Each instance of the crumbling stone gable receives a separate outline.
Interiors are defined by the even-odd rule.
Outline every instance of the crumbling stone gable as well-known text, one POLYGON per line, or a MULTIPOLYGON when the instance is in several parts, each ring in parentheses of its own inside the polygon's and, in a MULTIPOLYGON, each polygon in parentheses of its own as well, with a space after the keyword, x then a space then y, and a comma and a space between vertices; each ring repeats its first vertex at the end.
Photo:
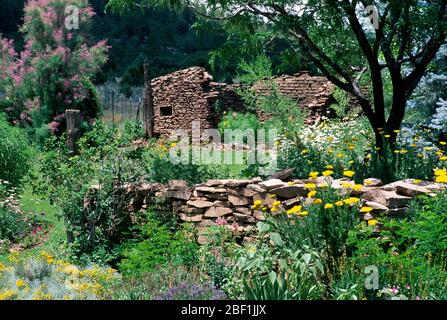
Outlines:
MULTIPOLYGON (((152 80, 152 90, 154 98, 154 131, 157 136, 168 136, 175 129, 183 129, 190 133, 192 121, 196 120, 200 121, 201 130, 206 129, 216 128, 221 118, 223 111, 227 110, 244 111, 243 102, 236 92, 240 85, 213 82, 213 77, 202 67, 190 67, 152 80)), ((280 93, 296 101, 298 106, 308 111, 307 123, 311 124, 320 119, 327 111, 329 106, 335 101, 333 97, 334 85, 324 77, 315 77, 303 72, 292 76, 286 75, 275 78, 274 81, 280 93)), ((260 94, 269 95, 270 87, 261 82, 253 87, 260 94)), ((258 115, 261 121, 265 121, 270 116, 258 110, 258 115)))
POLYGON ((192 121, 200 121, 201 129, 210 129, 216 127, 220 119, 220 113, 216 111, 215 105, 217 100, 222 100, 225 108, 231 105, 242 107, 242 103, 235 93, 231 86, 214 82, 212 76, 202 68, 198 67, 193 67, 182 70, 157 78, 152 81, 152 89, 154 100, 154 131, 157 135, 166 136, 174 129, 181 129, 191 132, 191 125, 192 121))

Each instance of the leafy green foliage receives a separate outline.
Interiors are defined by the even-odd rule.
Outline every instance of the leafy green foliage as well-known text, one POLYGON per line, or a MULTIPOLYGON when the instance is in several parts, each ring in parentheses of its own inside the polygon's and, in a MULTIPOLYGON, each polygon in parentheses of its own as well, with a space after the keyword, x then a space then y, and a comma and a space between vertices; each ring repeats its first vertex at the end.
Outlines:
POLYGON ((24 36, 25 44, 20 53, 16 52, 12 42, 6 39, 0 38, 0 54, 3 62, 0 66, 3 76, 0 86, 5 98, 13 101, 13 108, 4 109, 12 118, 37 136, 37 141, 42 142, 47 135, 61 133, 64 126, 64 112, 68 109, 76 109, 81 110, 84 121, 89 122, 99 114, 99 105, 92 79, 95 75, 106 62, 108 47, 105 41, 100 41, 95 44, 90 43, 89 30, 91 19, 94 14, 87 0, 79 0, 68 2, 64 0, 26 2, 24 22, 20 29, 24 36), (66 15, 65 10, 68 4, 77 6, 81 22, 76 33, 65 27, 66 15))
POLYGON ((176 263, 169 262, 169 263, 156 266, 151 272, 141 273, 128 277, 124 277, 120 282, 115 284, 109 291, 111 294, 110 299, 127 300, 147 300, 154 299, 172 288, 186 283, 189 284, 203 285, 209 283, 209 277, 204 273, 195 267, 191 268, 180 265, 176 263))
MULTIPOLYGON (((276 233, 271 244, 263 242, 238 251, 237 253, 238 260, 236 265, 240 274, 243 278, 243 285, 245 298, 252 300, 290 300, 313 299, 320 297, 324 290, 320 280, 324 272, 323 266, 319 254, 304 244, 299 249, 296 247, 285 246, 280 234, 276 233)), ((267 232, 278 231, 274 225, 258 225, 261 235, 267 235, 267 232)))
POLYGON ((445 212, 445 208, 447 201, 447 196, 444 192, 434 197, 422 197, 413 201, 408 218, 402 221, 390 221, 390 226, 394 231, 395 245, 406 249, 416 256, 433 260, 435 262, 442 262, 447 260, 447 215, 445 212))
POLYGON ((264 127, 277 129, 281 133, 286 132, 295 139, 304 126, 305 113, 301 108, 297 107, 296 102, 280 93, 278 88, 273 80, 271 60, 264 54, 261 54, 252 61, 248 62, 244 61, 239 65, 239 79, 245 86, 238 90, 238 92, 248 109, 254 112, 259 111, 265 114, 269 115, 269 119, 264 127), (252 86, 255 84, 262 84, 269 94, 261 95, 252 86))
POLYGON ((9 182, 13 185, 19 185, 21 181, 29 171, 32 165, 33 151, 29 144, 26 136, 18 128, 14 128, 6 122, 4 116, 0 113, 0 180, 5 180, 9 182))
POLYGON ((166 264, 171 261, 182 265, 193 266, 197 261, 197 252, 198 246, 195 241, 195 238, 190 236, 186 227, 182 230, 173 229, 172 223, 167 222, 152 214, 148 214, 147 218, 147 222, 138 228, 138 232, 143 240, 139 239, 135 241, 127 243, 124 247, 123 258, 118 265, 122 273, 126 275, 134 275, 153 271, 156 267, 166 264))
POLYGON ((224 112, 224 115, 221 121, 218 125, 218 128, 221 135, 224 135, 224 131, 227 129, 232 130, 239 130, 243 131, 249 130, 253 130, 256 135, 256 130, 261 129, 262 125, 256 115, 248 113, 247 114, 243 114, 235 112, 224 112))
POLYGON ((106 127, 98 122, 94 129, 82 137, 79 143, 79 155, 71 156, 66 147, 63 139, 52 138, 47 142, 46 151, 42 154, 41 165, 42 176, 33 183, 36 191, 47 196, 54 203, 60 207, 59 217, 64 221, 67 232, 67 238, 72 254, 79 258, 86 254, 99 253, 94 258, 99 261, 110 261, 116 258, 117 253, 112 249, 118 244, 125 240, 125 233, 129 228, 131 223, 127 208, 128 196, 124 184, 139 181, 144 175, 144 171, 141 165, 141 152, 132 147, 126 147, 128 143, 136 138, 137 131, 131 127, 125 126, 131 132, 119 130, 115 127, 106 127))

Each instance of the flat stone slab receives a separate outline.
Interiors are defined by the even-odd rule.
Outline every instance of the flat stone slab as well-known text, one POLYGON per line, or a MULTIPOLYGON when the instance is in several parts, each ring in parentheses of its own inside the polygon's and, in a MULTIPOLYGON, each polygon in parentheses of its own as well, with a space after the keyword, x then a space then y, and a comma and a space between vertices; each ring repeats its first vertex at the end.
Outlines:
POLYGON ((188 185, 186 181, 184 180, 170 180, 168 183, 168 188, 169 190, 180 191, 184 191, 188 189, 188 185))
POLYGON ((287 186, 287 183, 283 182, 282 180, 276 179, 272 179, 259 183, 259 187, 260 186, 266 190, 269 191, 283 186, 287 186))
POLYGON ((252 203, 251 199, 241 196, 229 195, 228 198, 228 200, 232 205, 237 206, 246 206, 252 204, 252 203))
POLYGON ((376 189, 377 190, 372 190, 362 195, 361 198, 370 201, 378 203, 384 205, 390 209, 401 208, 406 206, 412 199, 411 197, 403 196, 398 194, 394 191, 388 191, 376 189))
POLYGON ((376 202, 369 201, 366 201, 365 206, 370 207, 374 209, 373 211, 376 212, 386 212, 390 209, 384 205, 376 202))
POLYGON ((160 193, 160 196, 164 198, 168 198, 184 200, 188 201, 191 197, 191 192, 187 191, 172 191, 168 190, 170 191, 165 191, 160 193))
POLYGON ((236 221, 240 221, 250 223, 256 223, 256 219, 253 217, 249 215, 245 215, 240 213, 234 213, 234 218, 235 216, 236 221))
POLYGON ((223 207, 210 207, 205 213, 205 217, 211 218, 215 218, 222 217, 228 215, 233 214, 233 212, 231 209, 223 207))
POLYGON ((363 184, 364 186, 369 187, 376 187, 383 186, 383 182, 379 179, 375 178, 366 178, 368 179, 364 179, 363 184))
POLYGON ((196 200, 192 201, 188 201, 187 204, 188 205, 198 208, 208 208, 213 206, 214 205, 213 202, 201 200, 196 200))
POLYGON ((225 193, 228 191, 224 188, 219 188, 203 186, 199 186, 195 188, 196 191, 204 193, 225 193))
POLYGON ((395 184, 395 185, 397 193, 401 194, 406 196, 413 197, 425 194, 429 194, 433 192, 432 191, 425 187, 421 186, 417 186, 417 185, 404 182, 399 182, 395 184))
POLYGON ((307 195, 309 191, 306 189, 304 185, 296 185, 288 186, 289 185, 274 189, 270 191, 271 193, 283 198, 289 199, 301 196, 303 196, 307 195))
POLYGON ((286 180, 290 178, 293 174, 294 172, 294 168, 289 168, 284 170, 283 170, 272 175, 268 178, 269 180, 273 179, 286 180))
POLYGON ((236 211, 245 215, 252 215, 253 213, 254 212, 250 209, 245 207, 238 207, 237 206, 236 211))
POLYGON ((254 211, 253 216, 256 220, 260 221, 264 221, 266 219, 264 214, 262 212, 258 211, 254 211))
POLYGON ((282 202, 282 206, 286 209, 289 209, 295 206, 297 206, 301 204, 301 198, 297 197, 282 202))
POLYGON ((252 180, 231 180, 225 184, 225 186, 230 187, 243 187, 247 186, 247 185, 252 183, 252 180))
POLYGON ((265 189, 261 186, 257 184, 250 184, 248 185, 247 185, 246 189, 252 190, 258 193, 265 193, 266 191, 266 189, 265 189))
POLYGON ((182 214, 179 216, 182 221, 189 222, 201 222, 203 218, 203 214, 190 215, 182 213, 182 214))
POLYGON ((210 187, 220 186, 224 186, 230 181, 232 181, 229 179, 224 179, 220 180, 210 180, 205 183, 205 186, 210 187))
POLYGON ((271 208, 273 204, 273 203, 277 200, 272 197, 271 198, 271 194, 260 194, 262 195, 257 195, 253 197, 253 202, 259 200, 261 201, 262 205, 266 206, 269 208, 271 208))

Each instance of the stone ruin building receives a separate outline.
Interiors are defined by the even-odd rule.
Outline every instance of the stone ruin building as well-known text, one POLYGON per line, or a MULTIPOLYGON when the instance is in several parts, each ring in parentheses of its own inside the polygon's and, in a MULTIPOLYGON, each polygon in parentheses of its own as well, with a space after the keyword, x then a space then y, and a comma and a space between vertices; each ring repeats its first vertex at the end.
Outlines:
MULTIPOLYGON (((216 128, 225 110, 244 111, 244 105, 235 90, 241 85, 214 82, 212 76, 202 67, 191 67, 152 80, 152 88, 154 108, 154 133, 158 136, 168 136, 173 129, 181 129, 191 132, 192 121, 199 120, 201 129, 207 129, 216 128)), ((307 122, 312 123, 321 118, 327 111, 329 106, 336 101, 333 97, 334 85, 324 77, 311 76, 305 71, 292 76, 284 75, 273 79, 280 93, 296 101, 298 106, 307 110, 309 115, 307 122)), ((253 88, 261 94, 268 94, 268 88, 260 82, 253 88)), ((258 112, 259 120, 264 121, 269 115, 258 112)))

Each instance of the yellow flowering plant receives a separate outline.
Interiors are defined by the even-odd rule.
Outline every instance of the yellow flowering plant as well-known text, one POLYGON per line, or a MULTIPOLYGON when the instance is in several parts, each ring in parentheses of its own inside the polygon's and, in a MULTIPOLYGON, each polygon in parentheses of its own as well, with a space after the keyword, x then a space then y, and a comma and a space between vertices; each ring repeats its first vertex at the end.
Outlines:
POLYGON ((94 265, 84 268, 79 267, 62 260, 58 260, 52 255, 46 252, 41 252, 38 256, 27 258, 16 255, 10 260, 8 265, 0 264, 0 296, 0 300, 8 300, 12 299, 25 300, 57 300, 74 299, 78 300, 87 299, 102 299, 109 295, 109 287, 120 280, 118 272, 110 268, 105 268, 94 265))

